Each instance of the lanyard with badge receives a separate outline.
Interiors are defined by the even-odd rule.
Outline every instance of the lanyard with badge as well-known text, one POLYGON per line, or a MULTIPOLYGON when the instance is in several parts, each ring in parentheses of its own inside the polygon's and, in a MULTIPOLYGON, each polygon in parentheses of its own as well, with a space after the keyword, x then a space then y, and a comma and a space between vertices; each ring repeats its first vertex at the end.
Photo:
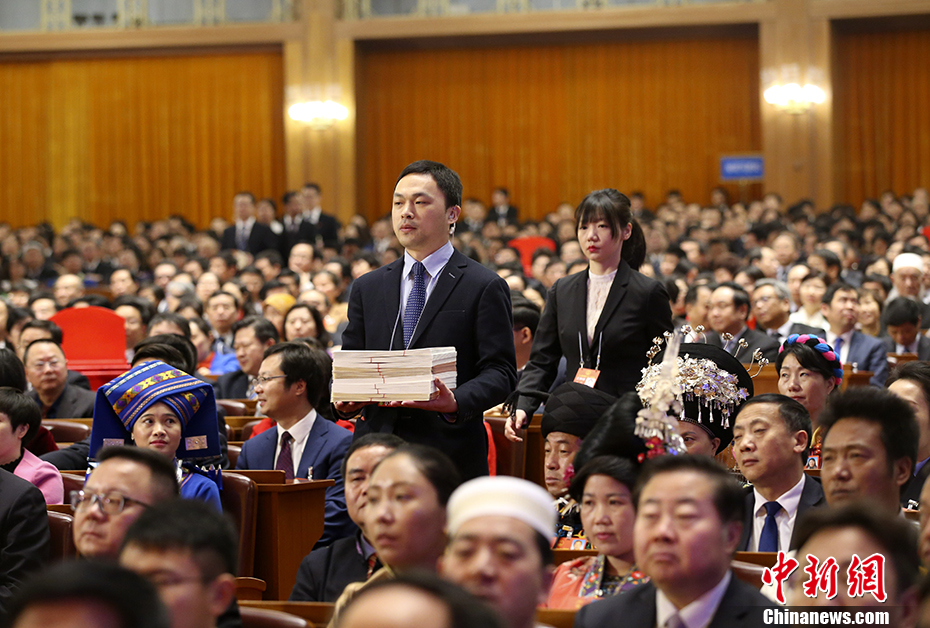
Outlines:
POLYGON ((582 341, 582 332, 579 331, 578 335, 579 343, 579 356, 580 354, 579 368, 573 381, 589 387, 594 388, 597 380, 600 374, 599 368, 601 359, 601 354, 603 331, 598 338, 598 352, 594 369, 585 368, 585 358, 582 341))

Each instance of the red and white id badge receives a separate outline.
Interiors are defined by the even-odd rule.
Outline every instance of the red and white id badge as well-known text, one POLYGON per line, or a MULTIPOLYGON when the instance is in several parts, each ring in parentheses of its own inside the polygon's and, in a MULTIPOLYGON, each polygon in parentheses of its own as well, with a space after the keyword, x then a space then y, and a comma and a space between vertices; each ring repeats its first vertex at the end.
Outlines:
POLYGON ((573 381, 580 384, 593 388, 601 372, 597 369, 579 368, 573 381))

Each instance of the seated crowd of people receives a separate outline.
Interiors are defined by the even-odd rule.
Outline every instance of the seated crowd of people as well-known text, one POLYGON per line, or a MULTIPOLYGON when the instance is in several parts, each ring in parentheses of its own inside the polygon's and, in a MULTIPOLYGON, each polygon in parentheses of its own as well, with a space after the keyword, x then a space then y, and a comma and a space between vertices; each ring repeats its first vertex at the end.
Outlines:
MULTIPOLYGON (((370 223, 360 215, 343 225, 322 210, 322 190, 312 182, 276 201, 236 193, 231 216, 198 231, 182 217, 101 228, 75 220, 56 233, 48 224, 15 229, 0 223, 0 615, 9 626, 55 626, 62 616, 89 625, 195 628, 242 626, 248 622, 236 602, 238 532, 221 512, 222 475, 240 470, 277 469, 289 480, 328 479, 322 535, 300 565, 289 601, 332 603, 335 627, 466 626, 534 628, 540 608, 573 611, 575 627, 596 628, 622 623, 638 627, 762 626, 764 612, 826 603, 889 612, 890 626, 930 626, 930 484, 930 200, 925 189, 817 213, 807 200, 787 208, 776 193, 749 203, 730 203, 724 189, 713 189, 709 204, 686 203, 675 190, 651 210, 639 193, 621 197, 633 216, 616 231, 608 210, 592 214, 564 203, 540 221, 522 221, 504 188, 493 191, 490 205, 467 198, 436 232, 509 289, 514 347, 501 348, 511 398, 485 411, 508 415, 505 431, 509 440, 531 444, 524 420, 539 408, 542 469, 525 472, 541 482, 496 473, 491 429, 482 432, 485 447, 462 451, 449 444, 470 439, 467 375, 458 401, 443 385, 432 405, 399 402, 366 408, 330 402, 333 350, 367 348, 367 325, 357 319, 372 288, 370 274, 406 257, 429 235, 426 222, 396 220, 408 201, 403 172, 395 192, 395 214, 370 223), (108 308, 124 320, 126 371, 92 392, 87 376, 69 368, 58 312, 88 306, 108 308), (605 287, 592 315, 591 295, 600 276, 620 277, 635 260, 628 298, 654 284, 656 322, 635 338, 648 352, 621 366, 632 385, 610 389, 611 356, 600 356, 614 288, 605 287), (580 272, 588 278, 588 327, 564 332, 581 354, 580 367, 552 337, 564 333, 552 312, 560 287, 580 272), (62 504, 73 507, 73 543, 82 561, 51 564, 47 507, 62 504), (224 411, 216 400, 254 401, 256 423, 241 447, 228 444, 224 411), (761 588, 736 574, 735 553, 779 553, 761 588), (90 437, 59 449, 44 419, 93 419, 90 437), (599 242, 630 233, 627 251, 641 234, 642 251, 606 264, 599 242), (418 432, 393 429, 423 410, 437 411, 442 429, 418 432), (87 472, 82 490, 64 494, 64 471, 87 472), (771 363, 778 392, 759 391, 753 381, 771 363), (833 564, 834 592, 815 561, 833 564)), ((393 329, 387 348, 412 346, 423 331, 405 320, 419 289, 425 302, 436 293, 436 270, 417 256, 393 329)), ((457 325, 467 314, 454 310, 445 320, 457 325)))

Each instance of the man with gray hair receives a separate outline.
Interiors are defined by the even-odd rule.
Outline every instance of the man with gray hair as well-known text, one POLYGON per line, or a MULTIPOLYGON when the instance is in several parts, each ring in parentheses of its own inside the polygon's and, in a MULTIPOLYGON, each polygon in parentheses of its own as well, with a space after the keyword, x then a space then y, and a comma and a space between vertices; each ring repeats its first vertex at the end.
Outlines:
POLYGON ((756 318, 757 330, 765 333, 782 344, 787 337, 793 334, 806 334, 822 338, 826 335, 825 330, 800 323, 791 322, 789 318, 791 311, 790 293, 786 283, 772 279, 762 279, 756 282, 752 294, 752 311, 756 318))
POLYGON ((447 508, 448 516, 449 544, 439 563, 440 574, 496 608, 509 628, 533 628, 536 608, 547 600, 553 572, 551 543, 556 524, 556 512, 549 493, 542 487, 522 479, 505 476, 476 478, 460 486, 450 497, 447 508))

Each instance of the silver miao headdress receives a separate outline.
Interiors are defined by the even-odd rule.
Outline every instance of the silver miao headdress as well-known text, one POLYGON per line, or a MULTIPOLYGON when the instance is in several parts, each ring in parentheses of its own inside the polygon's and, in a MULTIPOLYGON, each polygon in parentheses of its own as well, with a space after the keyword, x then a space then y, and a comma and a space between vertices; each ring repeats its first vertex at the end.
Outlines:
MULTIPOLYGON (((682 344, 682 338, 692 333, 692 329, 686 325, 677 333, 668 332, 662 337, 656 337, 648 353, 649 361, 636 388, 637 392, 645 407, 637 417, 636 434, 652 445, 651 449, 665 449, 655 453, 682 453, 686 450, 677 429, 678 420, 695 422, 721 438, 721 447, 725 447, 730 441, 720 431, 730 431, 730 420, 745 400, 752 396, 752 380, 748 373, 735 357, 715 345, 703 344, 682 344), (663 342, 666 346, 661 363, 654 364, 653 360, 662 349, 663 342)), ((758 367, 757 374, 767 362, 757 350, 750 368, 758 367)), ((703 331, 702 326, 694 330, 700 335, 703 331)), ((746 347, 745 340, 740 340, 740 347, 746 347)), ((728 341, 732 339, 725 334, 724 339, 728 341)))

